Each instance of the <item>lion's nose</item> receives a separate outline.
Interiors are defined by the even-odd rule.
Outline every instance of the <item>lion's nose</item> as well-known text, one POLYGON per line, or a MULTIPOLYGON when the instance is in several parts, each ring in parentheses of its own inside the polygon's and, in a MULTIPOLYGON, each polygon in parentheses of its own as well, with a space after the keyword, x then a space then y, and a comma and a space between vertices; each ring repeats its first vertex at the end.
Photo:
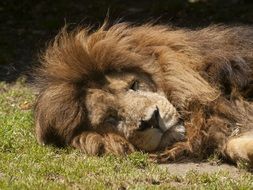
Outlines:
POLYGON ((143 131, 149 128, 159 128, 159 117, 160 117, 159 113, 159 109, 157 107, 156 110, 154 110, 151 116, 148 120, 141 120, 141 122, 138 129, 139 131, 143 131))

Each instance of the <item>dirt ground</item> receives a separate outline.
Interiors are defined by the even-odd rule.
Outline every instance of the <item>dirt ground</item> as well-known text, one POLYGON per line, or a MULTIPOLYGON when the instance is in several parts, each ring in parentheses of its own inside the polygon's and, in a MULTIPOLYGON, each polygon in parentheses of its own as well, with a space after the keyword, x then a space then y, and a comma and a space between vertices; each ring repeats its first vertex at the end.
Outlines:
POLYGON ((233 165, 225 164, 225 163, 217 165, 216 164, 212 164, 208 162, 197 163, 191 162, 188 162, 184 163, 180 163, 164 164, 160 165, 160 167, 165 168, 171 173, 174 175, 177 175, 184 176, 188 173, 192 171, 201 174, 207 173, 208 174, 212 174, 218 172, 228 172, 229 176, 234 178, 238 177, 242 175, 242 173, 246 173, 247 171, 240 169, 239 169, 233 165))

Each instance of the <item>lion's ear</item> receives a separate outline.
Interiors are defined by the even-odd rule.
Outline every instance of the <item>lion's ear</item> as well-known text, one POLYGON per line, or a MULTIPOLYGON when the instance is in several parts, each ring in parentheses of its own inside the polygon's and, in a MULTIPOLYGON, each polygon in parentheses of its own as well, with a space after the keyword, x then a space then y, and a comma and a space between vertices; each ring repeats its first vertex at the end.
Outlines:
POLYGON ((36 133, 38 142, 42 144, 53 144, 58 146, 62 146, 69 143, 73 137, 80 129, 83 122, 84 115, 83 107, 77 96, 76 96, 74 87, 69 85, 60 84, 60 85, 51 86, 47 88, 39 94, 35 107, 35 113, 36 133))

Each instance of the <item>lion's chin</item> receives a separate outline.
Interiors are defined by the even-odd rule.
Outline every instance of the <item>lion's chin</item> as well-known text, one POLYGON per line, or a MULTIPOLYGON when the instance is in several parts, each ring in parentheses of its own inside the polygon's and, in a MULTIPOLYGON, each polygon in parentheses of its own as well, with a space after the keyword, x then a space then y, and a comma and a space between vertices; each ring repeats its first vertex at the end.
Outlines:
POLYGON ((155 151, 161 148, 163 148, 169 146, 174 143, 179 141, 183 141, 185 138, 185 128, 182 122, 177 122, 174 126, 170 126, 172 122, 170 122, 166 131, 158 125, 156 128, 150 126, 150 128, 146 128, 145 130, 139 131, 137 132, 135 136, 132 140, 135 143, 133 143, 138 149, 149 152, 155 151))
POLYGON ((158 147, 162 138, 163 133, 160 129, 156 128, 150 128, 143 131, 141 131, 136 135, 134 140, 133 141, 136 147, 140 149, 141 150, 149 152, 156 150, 158 147))

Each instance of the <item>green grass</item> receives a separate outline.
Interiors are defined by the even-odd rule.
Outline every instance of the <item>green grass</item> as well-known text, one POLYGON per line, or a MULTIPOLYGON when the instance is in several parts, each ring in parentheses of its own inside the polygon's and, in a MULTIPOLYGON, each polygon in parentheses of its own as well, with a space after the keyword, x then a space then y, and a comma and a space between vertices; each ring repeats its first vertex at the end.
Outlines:
POLYGON ((117 157, 110 155, 100 158, 87 156, 77 150, 69 148, 65 149, 61 149, 49 146, 43 147, 37 144, 34 135, 34 124, 32 110, 32 104, 34 100, 34 96, 31 90, 23 84, 22 80, 12 84, 0 83, 0 189, 98 189, 194 189, 253 189, 253 177, 251 173, 243 172, 236 178, 232 176, 227 172, 218 172, 210 174, 204 173, 200 174, 193 171, 188 172, 185 176, 175 175, 165 168, 153 163, 148 162, 147 155, 140 153, 135 153, 125 158, 117 157))

